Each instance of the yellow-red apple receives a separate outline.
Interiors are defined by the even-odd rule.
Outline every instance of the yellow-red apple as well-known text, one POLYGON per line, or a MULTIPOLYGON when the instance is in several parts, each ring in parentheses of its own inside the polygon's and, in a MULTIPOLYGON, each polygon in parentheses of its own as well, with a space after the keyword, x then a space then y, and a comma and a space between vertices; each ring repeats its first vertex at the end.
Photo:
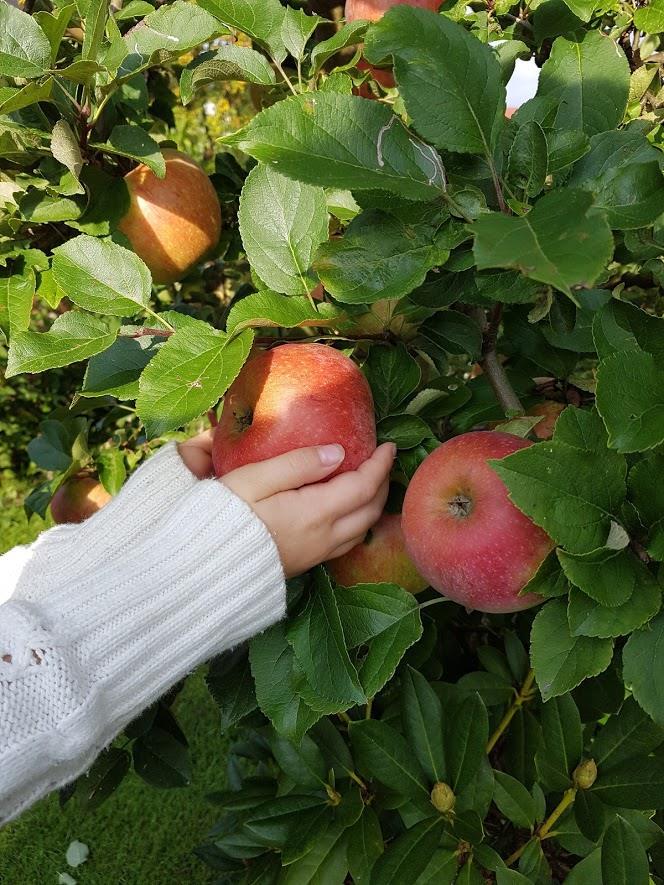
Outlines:
POLYGON ((377 21, 392 7, 400 4, 427 9, 433 12, 437 12, 443 0, 346 0, 345 7, 345 17, 346 21, 362 20, 377 21))
POLYGON ((420 575, 406 550, 401 524, 401 514, 384 513, 362 542, 347 553, 326 563, 327 570, 337 583, 343 586, 370 583, 394 583, 414 594, 423 591, 429 583, 420 575))
POLYGON ((50 503, 50 509, 54 522, 58 524, 67 523, 80 523, 102 508, 112 497, 104 488, 98 480, 92 477, 84 476, 75 476, 65 482, 57 489, 50 503))
POLYGON ((223 411, 213 437, 213 459, 216 476, 220 476, 243 465, 268 459, 300 447, 336 443, 345 447, 345 459, 334 474, 355 469, 372 454, 376 446, 376 431, 372 395, 366 378, 352 360, 333 348, 322 344, 285 344, 260 353, 247 362, 225 396, 223 411))
POLYGON ((564 404, 551 400, 547 400, 529 408, 527 414, 530 416, 543 416, 541 421, 536 424, 532 430, 533 434, 540 440, 549 440, 552 438, 556 423, 558 418, 566 406, 564 404))
POLYGON ((499 459, 533 443, 513 435, 489 430, 463 434, 446 442, 429 455, 419 467, 409 485, 404 501, 402 523, 407 549, 418 569, 436 590, 468 608, 488 612, 512 612, 531 607, 543 600, 534 594, 518 595, 554 546, 548 535, 511 503, 505 485, 488 463, 488 459, 499 459))
POLYGON ((166 162, 166 176, 161 180, 143 163, 124 176, 130 195, 130 207, 117 226, 130 241, 132 248, 147 265, 155 282, 166 283, 181 279, 191 267, 218 243, 221 231, 221 209, 215 190, 206 173, 188 156, 175 150, 167 149, 162 152, 166 162))

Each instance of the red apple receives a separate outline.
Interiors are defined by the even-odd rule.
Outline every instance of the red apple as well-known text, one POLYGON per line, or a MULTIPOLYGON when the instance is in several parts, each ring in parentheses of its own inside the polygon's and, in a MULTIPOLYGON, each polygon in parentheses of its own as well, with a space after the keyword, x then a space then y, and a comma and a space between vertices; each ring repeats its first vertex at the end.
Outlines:
POLYGON ((163 153, 166 163, 165 179, 159 179, 143 163, 124 176, 130 195, 130 207, 118 225, 119 229, 129 240, 133 249, 148 266, 155 282, 166 283, 178 280, 202 257, 219 242, 221 230, 221 211, 216 193, 207 175, 191 158, 176 150, 166 149, 163 153))
MULTIPOLYGON (((362 58, 357 64, 358 70, 365 71, 371 71, 374 80, 386 89, 394 88, 396 84, 393 73, 391 69, 379 68, 371 65, 362 58)), ((376 98, 369 84, 366 81, 354 89, 354 94, 364 98, 372 99, 376 98)))
POLYGON ((54 522, 58 524, 67 523, 81 523, 103 507, 112 497, 104 488, 99 481, 91 477, 83 476, 75 476, 68 480, 59 487, 52 498, 50 505, 51 512, 54 522))
POLYGON ((343 586, 352 586, 358 584, 383 582, 397 584, 413 594, 420 592, 428 586, 428 582, 419 574, 415 566, 407 554, 401 524, 401 515, 384 513, 362 542, 347 553, 326 563, 327 570, 337 583, 343 586))
POLYGON ((345 17, 346 21, 362 20, 377 21, 392 7, 400 4, 427 9, 433 12, 437 12, 443 0, 346 0, 345 7, 345 17))
POLYGON ((543 416, 542 420, 534 426, 532 432, 540 440, 549 440, 552 438, 556 422, 561 413, 566 408, 564 404, 549 400, 547 400, 531 407, 528 411, 528 416, 543 416))
POLYGON ((531 607, 543 600, 534 594, 519 597, 519 592, 532 577, 554 545, 550 538, 511 503, 505 485, 487 463, 488 459, 498 459, 533 444, 519 437, 501 432, 482 431, 463 434, 446 442, 429 455, 419 467, 410 483, 404 500, 402 524, 408 552, 419 570, 436 590, 468 608, 488 612, 512 612, 531 607))
POLYGON ((223 412, 213 438, 213 459, 216 476, 220 476, 243 465, 268 459, 300 447, 333 443, 342 444, 346 453, 345 459, 335 473, 356 470, 376 449, 376 431, 372 397, 368 382, 353 361, 333 348, 322 344, 286 344, 260 353, 247 362, 225 396, 223 412))

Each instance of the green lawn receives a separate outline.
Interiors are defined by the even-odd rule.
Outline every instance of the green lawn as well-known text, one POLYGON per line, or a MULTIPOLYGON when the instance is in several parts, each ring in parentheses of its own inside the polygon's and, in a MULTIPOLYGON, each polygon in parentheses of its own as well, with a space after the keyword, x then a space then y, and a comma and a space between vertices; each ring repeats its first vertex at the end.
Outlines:
MULTIPOLYGON (((193 785, 186 789, 162 791, 148 786, 131 773, 115 794, 94 813, 85 814, 71 802, 61 810, 54 795, 28 811, 17 821, 0 831, 0 884, 5 885, 57 885, 59 873, 68 872, 79 885, 164 885, 174 883, 205 885, 214 881, 214 873, 190 854, 214 822, 217 811, 204 799, 207 793, 225 785, 226 741, 219 732, 215 707, 199 672, 189 679, 175 706, 178 718, 190 741, 194 770, 193 785), (75 839, 87 844, 90 850, 88 861, 76 869, 68 868, 65 858, 67 847, 75 839)), ((42 522, 34 517, 29 527, 19 508, 4 506, 0 512, 0 551, 19 543, 26 543, 38 534, 42 522)))

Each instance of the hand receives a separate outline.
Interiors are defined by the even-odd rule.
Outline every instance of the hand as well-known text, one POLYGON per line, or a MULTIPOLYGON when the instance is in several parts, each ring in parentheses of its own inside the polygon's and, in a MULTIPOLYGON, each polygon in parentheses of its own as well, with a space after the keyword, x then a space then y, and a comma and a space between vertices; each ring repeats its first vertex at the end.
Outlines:
POLYGON ((213 477, 212 446, 213 430, 209 429, 183 442, 178 444, 178 451, 181 458, 191 472, 200 479, 213 477))
POLYGON ((293 577, 324 561, 342 555, 362 541, 366 533, 382 515, 388 492, 389 476, 396 452, 393 443, 385 443, 355 471, 344 473, 325 483, 321 482, 338 467, 345 455, 342 446, 330 445, 298 449, 278 457, 239 468, 225 475, 221 481, 248 504, 268 528, 276 544, 286 576, 293 577))

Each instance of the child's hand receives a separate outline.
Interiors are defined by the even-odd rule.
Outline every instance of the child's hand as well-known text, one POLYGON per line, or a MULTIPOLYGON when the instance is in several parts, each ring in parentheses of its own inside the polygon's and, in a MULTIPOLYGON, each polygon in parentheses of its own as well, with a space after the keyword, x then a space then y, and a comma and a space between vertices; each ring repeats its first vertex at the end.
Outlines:
POLYGON ((213 430, 209 429, 183 442, 178 444, 178 451, 181 458, 191 472, 200 479, 208 478, 213 476, 212 448, 213 430))
POLYGON ((396 451, 392 443, 383 444, 357 471, 344 473, 325 483, 321 482, 343 461, 344 451, 341 446, 331 445, 298 449, 278 457, 239 468, 225 475, 221 481, 236 494, 248 503, 267 527, 275 540, 287 578, 295 576, 324 561, 342 555, 362 541, 366 533, 382 514, 388 491, 389 477, 396 451))

